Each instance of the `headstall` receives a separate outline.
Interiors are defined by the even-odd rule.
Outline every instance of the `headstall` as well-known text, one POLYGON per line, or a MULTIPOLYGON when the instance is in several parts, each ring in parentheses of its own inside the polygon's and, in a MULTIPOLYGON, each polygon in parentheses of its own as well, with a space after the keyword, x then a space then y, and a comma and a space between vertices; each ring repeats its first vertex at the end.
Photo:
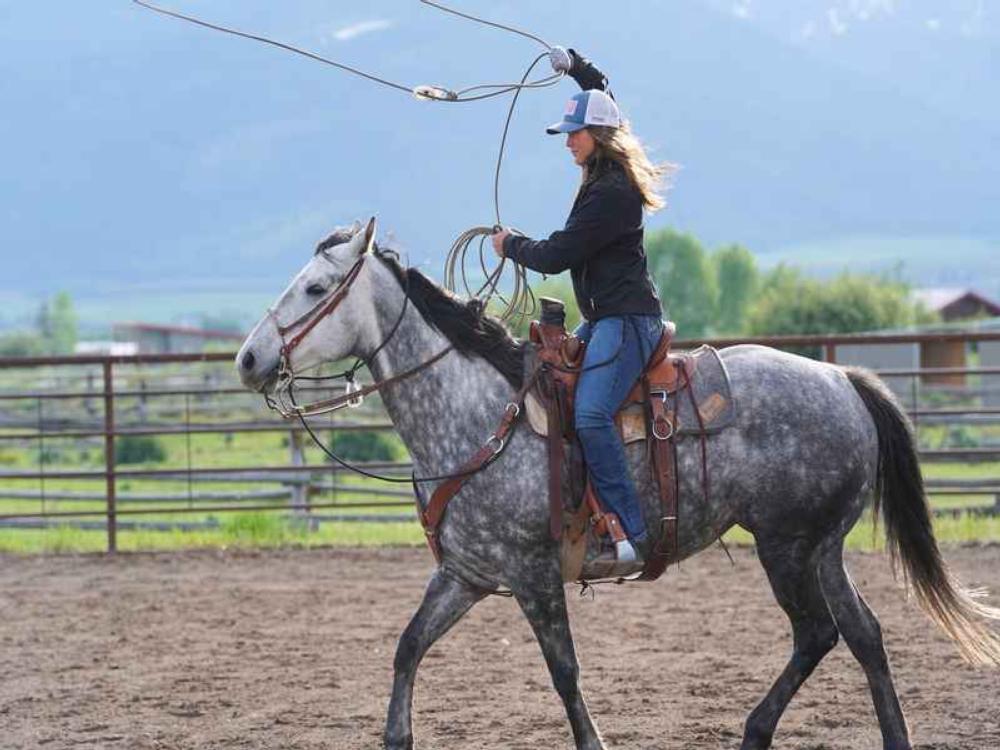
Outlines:
MULTIPOLYGON (((341 373, 329 376, 309 376, 297 375, 291 366, 290 355, 323 319, 331 315, 347 296, 367 257, 365 252, 354 264, 339 284, 311 308, 289 324, 282 324, 271 307, 266 312, 274 323, 282 343, 278 371, 278 381, 272 393, 264 395, 266 404, 286 418, 313 416, 329 413, 347 407, 355 408, 362 405, 365 396, 411 376, 437 362, 454 348, 449 346, 424 362, 381 381, 363 387, 354 379, 357 370, 370 364, 396 333, 404 317, 409 301, 408 289, 404 289, 404 301, 398 317, 386 337, 366 359, 358 359, 352 367, 341 373), (294 388, 298 381, 318 382, 341 379, 345 379, 345 390, 341 395, 304 404, 297 403, 294 388)), ((325 260, 330 258, 323 252, 325 260)))

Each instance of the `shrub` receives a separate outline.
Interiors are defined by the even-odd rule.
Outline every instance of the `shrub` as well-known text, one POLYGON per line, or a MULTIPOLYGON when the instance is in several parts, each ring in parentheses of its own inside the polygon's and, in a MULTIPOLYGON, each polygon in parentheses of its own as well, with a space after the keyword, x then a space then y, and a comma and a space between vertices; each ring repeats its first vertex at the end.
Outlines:
POLYGON ((165 461, 167 457, 167 452, 159 441, 155 438, 147 436, 125 436, 117 439, 115 446, 115 459, 117 464, 158 463, 165 461))
POLYGON ((949 428, 943 447, 947 447, 965 449, 971 449, 980 447, 983 443, 979 438, 979 431, 967 426, 953 426, 949 428))
POLYGON ((333 434, 330 443, 330 450, 345 460, 358 461, 392 461, 397 459, 400 454, 399 446, 390 434, 378 431, 338 431, 333 434))
POLYGON ((21 356, 39 356, 46 353, 46 347, 44 339, 36 334, 25 332, 15 332, 0 336, 0 356, 16 357, 21 356))
POLYGON ((64 453, 62 449, 47 445, 41 449, 39 457, 39 462, 46 465, 58 463, 63 459, 64 453))

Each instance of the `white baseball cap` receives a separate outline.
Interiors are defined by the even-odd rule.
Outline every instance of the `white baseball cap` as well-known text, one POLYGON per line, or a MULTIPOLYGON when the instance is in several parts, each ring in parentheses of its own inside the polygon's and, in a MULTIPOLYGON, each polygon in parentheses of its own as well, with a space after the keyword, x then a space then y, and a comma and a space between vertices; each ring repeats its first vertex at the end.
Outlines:
POLYGON ((621 126, 621 117, 619 109, 615 102, 609 95, 602 91, 594 89, 578 93, 568 101, 562 121, 549 126, 545 131, 549 134, 570 133, 592 125, 616 128, 621 126))

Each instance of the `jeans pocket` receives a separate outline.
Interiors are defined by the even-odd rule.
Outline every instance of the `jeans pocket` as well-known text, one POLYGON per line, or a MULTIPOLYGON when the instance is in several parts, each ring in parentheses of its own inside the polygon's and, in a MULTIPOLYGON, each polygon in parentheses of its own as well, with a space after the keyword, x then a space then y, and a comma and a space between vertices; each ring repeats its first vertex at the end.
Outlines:
POLYGON ((664 323, 660 316, 649 316, 648 318, 649 334, 654 343, 658 341, 661 336, 664 329, 664 323))
POLYGON ((657 316, 642 316, 642 320, 636 329, 641 332, 642 340, 640 343, 643 361, 648 362, 660 340, 664 326, 663 321, 657 316))

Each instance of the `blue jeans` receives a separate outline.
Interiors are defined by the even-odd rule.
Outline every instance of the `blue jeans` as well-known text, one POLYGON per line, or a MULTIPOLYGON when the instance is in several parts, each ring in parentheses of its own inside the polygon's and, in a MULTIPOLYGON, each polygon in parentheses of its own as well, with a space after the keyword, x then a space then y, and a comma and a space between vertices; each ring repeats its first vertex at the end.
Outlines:
POLYGON ((618 516, 627 535, 634 542, 642 542, 646 535, 640 501, 628 472, 624 446, 613 419, 618 408, 636 381, 662 334, 664 324, 658 315, 625 315, 602 318, 592 323, 584 321, 574 332, 587 343, 582 372, 577 387, 575 401, 575 428, 581 444, 595 490, 604 506, 618 516))

